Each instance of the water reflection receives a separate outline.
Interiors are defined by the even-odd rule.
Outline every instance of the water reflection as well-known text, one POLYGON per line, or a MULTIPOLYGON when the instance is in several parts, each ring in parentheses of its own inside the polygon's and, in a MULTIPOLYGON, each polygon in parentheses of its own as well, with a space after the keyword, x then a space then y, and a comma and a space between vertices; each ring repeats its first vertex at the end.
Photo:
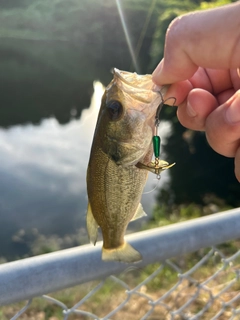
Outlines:
POLYGON ((89 147, 91 142, 99 104, 103 89, 100 83, 98 83, 89 109, 83 111, 81 120, 74 120, 63 126, 59 124, 55 118, 43 120, 38 127, 31 124, 23 126, 16 126, 6 130, 0 129, 0 155, 1 159, 0 172, 0 200, 1 224, 0 238, 2 245, 0 249, 0 255, 9 254, 9 250, 14 250, 11 240, 12 235, 19 229, 37 228, 41 233, 48 234, 56 233, 61 234, 73 232, 83 224, 86 207, 86 192, 85 175, 89 152, 89 147))
MULTIPOLYGON (((20 229, 29 230, 36 227, 40 233, 62 235, 76 232, 81 227, 85 226, 85 213, 87 205, 86 186, 85 178, 91 143, 102 94, 104 89, 100 82, 96 82, 90 108, 83 110, 80 121, 75 119, 65 125, 60 125, 55 118, 43 120, 39 126, 30 125, 15 126, 9 129, 0 129, 0 155, 1 159, 0 170, 0 208, 1 216, 0 239, 2 245, 0 249, 0 256, 16 250, 16 245, 12 241, 12 236, 20 229)), ((150 214, 154 201, 156 191, 143 196, 143 202, 146 212, 150 214)), ((145 189, 150 191, 155 183, 151 174, 145 189)), ((167 179, 164 175, 162 182, 167 179)))

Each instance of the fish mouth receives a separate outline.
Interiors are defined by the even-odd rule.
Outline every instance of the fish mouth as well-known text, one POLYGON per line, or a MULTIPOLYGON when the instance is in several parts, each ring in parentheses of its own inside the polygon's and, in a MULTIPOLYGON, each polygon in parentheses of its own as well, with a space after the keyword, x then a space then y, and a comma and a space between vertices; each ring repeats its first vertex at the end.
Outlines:
POLYGON ((123 71, 116 68, 112 69, 113 75, 113 83, 121 90, 125 93, 129 95, 134 99, 144 103, 148 104, 154 101, 159 104, 161 100, 167 89, 166 85, 160 88, 161 87, 156 86, 152 81, 152 75, 148 74, 140 75, 135 72, 131 72, 123 71))
POLYGON ((152 81, 152 76, 149 74, 144 75, 140 75, 135 72, 132 73, 132 72, 123 71, 116 68, 113 68, 113 72, 114 78, 115 78, 130 86, 131 86, 136 89, 148 90, 152 90, 154 87, 154 85, 152 81))

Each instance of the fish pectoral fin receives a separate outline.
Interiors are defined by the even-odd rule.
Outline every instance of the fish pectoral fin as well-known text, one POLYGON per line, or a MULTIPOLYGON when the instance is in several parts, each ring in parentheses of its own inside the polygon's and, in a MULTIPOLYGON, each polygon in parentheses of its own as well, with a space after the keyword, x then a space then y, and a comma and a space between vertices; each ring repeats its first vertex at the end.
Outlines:
POLYGON ((92 209, 91 208, 90 203, 88 203, 87 215, 86 219, 87 227, 88 234, 90 242, 94 244, 95 245, 97 240, 98 234, 98 225, 92 213, 92 209))
POLYGON ((147 216, 147 215, 143 209, 142 205, 140 202, 135 213, 132 219, 130 220, 132 221, 136 220, 145 216, 147 216))
POLYGON ((142 257, 140 253, 136 250, 129 244, 126 242, 121 246, 116 248, 110 249, 105 249, 103 246, 102 251, 102 260, 107 261, 118 261, 128 263, 137 262, 142 260, 142 257))

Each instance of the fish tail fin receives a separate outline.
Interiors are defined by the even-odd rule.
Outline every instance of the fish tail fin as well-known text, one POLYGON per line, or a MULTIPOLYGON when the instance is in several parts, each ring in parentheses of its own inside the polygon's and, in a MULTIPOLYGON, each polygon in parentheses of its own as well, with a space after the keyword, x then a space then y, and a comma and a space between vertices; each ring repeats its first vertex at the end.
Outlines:
POLYGON ((127 263, 142 261, 142 257, 140 253, 136 250, 129 244, 126 241, 124 244, 116 248, 110 249, 102 248, 102 260, 107 261, 119 261, 127 263))

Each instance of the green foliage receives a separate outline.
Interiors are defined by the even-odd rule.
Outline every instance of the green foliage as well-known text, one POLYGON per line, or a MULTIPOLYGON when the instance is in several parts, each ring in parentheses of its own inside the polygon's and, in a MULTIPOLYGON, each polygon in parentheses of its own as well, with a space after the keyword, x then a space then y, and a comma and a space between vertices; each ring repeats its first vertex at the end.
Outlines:
POLYGON ((207 195, 203 200, 204 204, 199 204, 192 202, 188 204, 177 204, 169 202, 168 204, 162 200, 162 195, 169 192, 163 189, 162 188, 159 198, 159 203, 154 207, 152 215, 149 221, 144 225, 143 229, 147 229, 166 226, 170 224, 176 223, 184 221, 191 219, 197 218, 214 213, 226 210, 231 209, 231 207, 226 205, 226 204, 222 199, 218 198, 213 195, 207 195))
POLYGON ((201 2, 199 8, 200 10, 204 10, 216 7, 221 6, 228 4, 232 2, 233 2, 235 1, 227 0, 217 0, 215 1, 208 1, 210 2, 203 1, 201 2))
POLYGON ((201 216, 203 215, 200 206, 198 206, 194 204, 190 204, 187 206, 180 206, 179 215, 182 218, 188 219, 192 218, 196 218, 201 216))
MULTIPOLYGON (((154 291, 164 290, 169 290, 172 286, 172 285, 178 281, 178 274, 172 270, 170 268, 165 266, 158 275, 151 280, 146 285, 147 290, 154 291)), ((159 263, 155 263, 147 266, 141 271, 138 281, 139 282, 143 281, 149 276, 156 271, 159 266, 159 263)))

